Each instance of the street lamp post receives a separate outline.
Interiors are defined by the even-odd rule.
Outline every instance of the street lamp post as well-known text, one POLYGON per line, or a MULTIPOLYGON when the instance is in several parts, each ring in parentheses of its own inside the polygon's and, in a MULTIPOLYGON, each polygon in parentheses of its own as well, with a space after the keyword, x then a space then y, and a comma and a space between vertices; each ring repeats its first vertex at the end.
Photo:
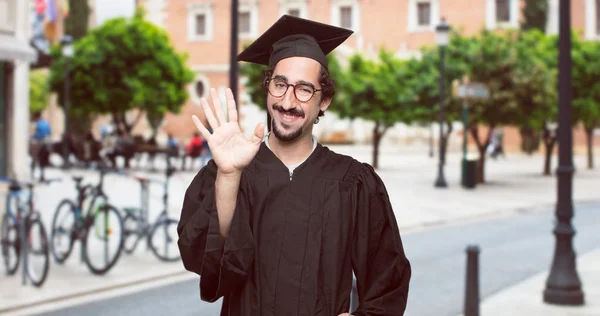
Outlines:
POLYGON ((240 108, 239 107, 238 92, 238 66, 236 58, 238 53, 238 0, 231 0, 231 24, 230 61, 229 82, 230 88, 234 97, 236 101, 236 107, 240 108))
POLYGON ((576 256, 573 248, 572 241, 575 231, 571 223, 573 215, 572 186, 572 177, 574 170, 572 159, 572 144, 571 75, 571 17, 570 0, 560 0, 559 60, 559 111, 558 118, 559 126, 558 130, 559 144, 559 166, 557 170, 558 184, 556 212, 557 222, 554 230, 555 240, 555 249, 551 269, 543 295, 544 302, 563 305, 584 305, 584 298, 581 283, 576 270, 576 256))
POLYGON ((62 52, 65 62, 64 95, 63 101, 64 111, 64 117, 63 148, 63 168, 67 169, 70 167, 69 158, 70 153, 69 142, 69 137, 70 133, 69 126, 70 82, 70 60, 72 57, 74 52, 73 45, 73 41, 71 35, 64 35, 61 40, 62 52))
POLYGON ((450 26, 446 22, 444 18, 442 18, 441 23, 436 28, 436 39, 437 43, 440 48, 440 102, 439 119, 440 129, 439 152, 439 166, 437 179, 435 183, 435 187, 440 188, 445 188, 447 185, 444 175, 445 154, 444 129, 445 117, 444 119, 445 97, 445 49, 449 41, 450 26))

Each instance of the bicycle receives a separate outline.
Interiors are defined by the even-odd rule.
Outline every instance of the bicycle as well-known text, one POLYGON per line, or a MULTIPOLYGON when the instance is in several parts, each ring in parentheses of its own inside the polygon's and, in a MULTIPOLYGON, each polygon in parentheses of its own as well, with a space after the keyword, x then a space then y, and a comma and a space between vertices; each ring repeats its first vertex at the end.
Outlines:
POLYGON ((51 235, 51 247, 53 256, 56 262, 60 264, 64 263, 70 255, 76 242, 81 241, 81 259, 93 274, 102 275, 109 271, 116 263, 120 256, 123 245, 123 219, 117 208, 109 203, 103 188, 105 175, 109 171, 101 166, 99 181, 95 186, 89 185, 81 185, 82 177, 72 177, 75 182, 77 193, 76 201, 66 198, 59 203, 53 217, 51 235), (101 241, 99 245, 103 247, 99 254, 90 244, 97 240, 101 241), (100 262, 94 262, 99 256, 100 262), (84 205, 87 200, 90 204, 84 205), (84 215, 83 210, 87 210, 84 215))
POLYGON ((165 173, 166 177, 164 181, 153 180, 139 176, 134 176, 135 179, 139 181, 141 189, 141 203, 140 207, 128 207, 123 209, 126 213, 124 220, 124 225, 125 229, 124 236, 124 252, 131 255, 135 250, 139 242, 142 238, 146 238, 147 251, 149 248, 159 260, 167 262, 174 262, 180 259, 176 242, 177 240, 177 229, 178 221, 168 217, 168 187, 169 179, 175 171, 175 168, 168 166, 165 173), (149 183, 155 183, 162 184, 164 189, 164 194, 162 198, 163 204, 163 209, 153 224, 149 223, 148 213, 149 209, 149 183), (164 237, 164 249, 160 250, 161 246, 155 238, 164 237), (169 246, 172 242, 175 248, 170 251, 169 246), (171 252, 176 255, 170 255, 171 252), (164 235, 160 234, 164 231, 164 235))
MULTIPOLYGON (((10 183, 9 192, 6 201, 6 211, 2 218, 2 222, 0 230, 1 242, 1 251, 7 275, 11 275, 15 274, 18 268, 21 258, 23 258, 22 273, 22 284, 25 285, 28 279, 35 287, 41 287, 46 280, 49 270, 49 254, 46 230, 41 220, 40 213, 35 209, 34 202, 34 192, 35 182, 29 182, 12 179, 2 178, 0 182, 10 183), (41 267, 35 267, 30 259, 33 255, 37 255, 41 256, 41 267), (23 184, 27 189, 27 191, 23 190, 23 184), (39 236, 38 241, 33 237, 39 236)), ((49 184, 56 181, 61 181, 58 179, 40 181, 40 183, 49 184)))

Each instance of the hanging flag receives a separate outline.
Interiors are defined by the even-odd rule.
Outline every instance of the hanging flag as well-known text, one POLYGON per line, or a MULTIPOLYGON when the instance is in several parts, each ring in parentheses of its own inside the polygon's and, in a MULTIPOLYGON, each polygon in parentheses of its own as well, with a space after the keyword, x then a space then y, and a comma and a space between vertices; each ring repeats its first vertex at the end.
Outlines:
POLYGON ((50 22, 55 22, 57 18, 56 5, 55 0, 48 0, 47 7, 47 15, 46 13, 47 21, 50 22))
POLYGON ((45 13, 46 9, 46 0, 35 0, 35 11, 38 15, 42 15, 45 13))
POLYGON ((69 1, 67 0, 62 0, 61 9, 62 7, 62 13, 63 17, 64 17, 68 16, 69 12, 69 1))

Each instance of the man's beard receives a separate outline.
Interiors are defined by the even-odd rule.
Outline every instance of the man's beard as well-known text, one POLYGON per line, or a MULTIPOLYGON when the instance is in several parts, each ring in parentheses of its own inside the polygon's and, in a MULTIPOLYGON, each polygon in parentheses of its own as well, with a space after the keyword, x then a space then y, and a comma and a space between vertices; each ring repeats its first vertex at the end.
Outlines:
MULTIPOLYGON (((273 116, 271 119, 271 125, 273 134, 281 141, 289 142, 298 139, 302 134, 302 128, 300 127, 296 130, 292 131, 291 133, 285 134, 281 131, 276 123, 275 119, 273 116)), ((273 111, 278 111, 282 113, 286 113, 291 115, 295 115, 299 116, 304 117, 304 113, 301 110, 293 109, 285 111, 279 104, 273 104, 273 111)), ((279 123, 285 125, 282 121, 279 123)))

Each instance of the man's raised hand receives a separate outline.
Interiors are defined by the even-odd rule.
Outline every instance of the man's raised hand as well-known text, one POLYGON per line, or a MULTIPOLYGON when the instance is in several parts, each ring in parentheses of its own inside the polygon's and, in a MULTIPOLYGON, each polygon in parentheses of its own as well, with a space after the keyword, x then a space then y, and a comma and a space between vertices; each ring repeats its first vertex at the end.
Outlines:
POLYGON ((224 174, 230 174, 239 172, 251 162, 258 150, 264 135, 264 127, 262 123, 257 124, 252 137, 248 139, 243 135, 239 126, 237 112, 234 98, 232 92, 229 88, 226 91, 228 117, 229 121, 226 120, 216 90, 212 87, 210 93, 216 116, 213 113, 206 99, 202 97, 201 102, 206 117, 209 124, 212 129, 212 135, 198 118, 193 114, 192 119, 197 128, 207 142, 212 154, 214 160, 220 172, 224 174))

